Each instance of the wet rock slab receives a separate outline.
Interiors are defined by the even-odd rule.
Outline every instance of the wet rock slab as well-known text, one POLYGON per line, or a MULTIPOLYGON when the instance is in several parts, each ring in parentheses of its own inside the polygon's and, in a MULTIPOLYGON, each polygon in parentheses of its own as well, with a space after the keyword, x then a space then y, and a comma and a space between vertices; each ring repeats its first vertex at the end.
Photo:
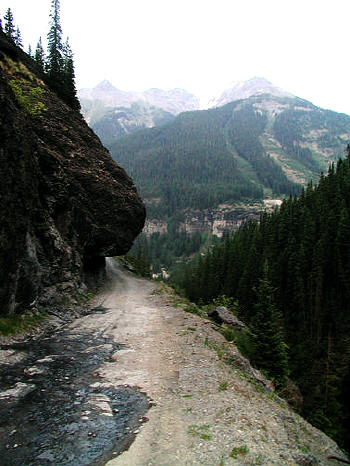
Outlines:
POLYGON ((57 465, 103 465, 110 457, 115 456, 129 446, 140 426, 145 419, 144 415, 150 404, 150 400, 136 389, 125 386, 115 387, 106 383, 96 375, 99 366, 110 359, 120 346, 102 336, 86 332, 82 332, 78 334, 62 331, 53 337, 42 339, 36 342, 23 343, 9 347, 1 347, 15 360, 13 364, 0 364, 0 462, 2 466, 57 465), (21 354, 20 359, 13 358, 16 353, 21 354))

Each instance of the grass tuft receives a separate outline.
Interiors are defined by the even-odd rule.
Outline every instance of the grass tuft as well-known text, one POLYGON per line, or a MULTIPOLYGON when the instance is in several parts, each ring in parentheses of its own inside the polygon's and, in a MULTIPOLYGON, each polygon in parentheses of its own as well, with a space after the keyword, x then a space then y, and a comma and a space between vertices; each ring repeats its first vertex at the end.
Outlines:
POLYGON ((222 381, 220 382, 219 383, 219 391, 224 391, 228 389, 228 382, 226 381, 222 381))
POLYGON ((249 451, 248 447, 244 445, 245 446, 234 447, 231 452, 230 457, 233 458, 237 458, 237 456, 243 456, 247 455, 248 451, 249 451))
POLYGON ((47 315, 43 313, 34 314, 31 312, 26 312, 22 314, 17 314, 9 316, 4 317, 0 317, 0 335, 5 336, 13 335, 18 334, 30 328, 37 326, 47 315))
POLYGON ((193 436, 199 436, 201 439, 206 440, 210 440, 212 439, 212 435, 209 432, 210 426, 208 425, 200 425, 202 426, 196 425, 190 425, 188 429, 188 433, 193 436))

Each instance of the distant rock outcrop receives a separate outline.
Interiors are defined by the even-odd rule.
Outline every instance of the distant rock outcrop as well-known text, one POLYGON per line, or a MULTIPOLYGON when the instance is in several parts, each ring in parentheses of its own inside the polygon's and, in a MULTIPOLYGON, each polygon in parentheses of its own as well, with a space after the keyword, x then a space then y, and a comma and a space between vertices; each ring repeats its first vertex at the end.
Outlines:
POLYGON ((119 255, 127 252, 143 226, 145 218, 145 209, 130 178, 112 159, 110 155, 84 121, 81 115, 64 104, 43 82, 43 76, 37 73, 35 64, 27 55, 7 41, 0 31, 0 165, 1 169, 0 202, 1 247, 0 252, 0 313, 5 314, 25 309, 37 302, 48 304, 58 299, 62 294, 86 290, 85 284, 87 277, 103 268, 105 256, 119 255))

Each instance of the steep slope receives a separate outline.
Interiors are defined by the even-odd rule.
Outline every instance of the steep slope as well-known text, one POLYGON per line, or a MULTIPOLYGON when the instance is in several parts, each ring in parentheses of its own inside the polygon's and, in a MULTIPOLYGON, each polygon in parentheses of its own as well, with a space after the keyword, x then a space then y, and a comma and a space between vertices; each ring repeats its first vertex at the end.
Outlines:
POLYGON ((130 178, 112 159, 93 132, 88 128, 81 115, 70 108, 57 98, 44 83, 32 60, 18 48, 6 40, 4 34, 0 33, 0 99, 1 173, 1 207, 0 212, 1 236, 0 271, 1 276, 0 313, 7 313, 27 308, 38 302, 47 303, 59 298, 60 293, 86 290, 84 282, 91 271, 97 271, 104 265, 104 256, 125 253, 131 246, 134 239, 144 226, 145 209, 130 178))
MULTIPOLYGON (((136 440, 126 452, 106 464, 119 466, 172 465, 217 465, 224 464, 279 465, 327 465, 327 455, 343 455, 334 442, 295 413, 280 399, 271 392, 271 386, 241 355, 235 345, 229 344, 218 331, 218 327, 207 319, 184 311, 185 305, 171 290, 115 269, 124 296, 119 292, 109 293, 104 300, 105 306, 118 310, 118 340, 127 345, 126 349, 119 352, 117 363, 104 365, 98 372, 106 382, 110 377, 114 383, 139 386, 157 403, 147 414, 148 422, 138 430, 136 440), (140 340, 140 331, 145 338, 140 340), (138 323, 136 332, 134 322, 138 323)), ((113 325, 109 325, 110 333, 115 332, 113 325)), ((109 313, 111 319, 114 311, 109 313)))
POLYGON ((329 162, 343 155, 347 143, 350 139, 350 117, 321 109, 302 99, 261 95, 234 102, 218 108, 205 111, 189 112, 180 115, 172 122, 160 128, 153 128, 124 138, 110 147, 113 158, 130 172, 149 206, 149 216, 170 216, 182 209, 216 209, 222 202, 229 206, 236 202, 271 197, 282 197, 298 191, 298 186, 318 177, 320 171, 326 169, 329 162))

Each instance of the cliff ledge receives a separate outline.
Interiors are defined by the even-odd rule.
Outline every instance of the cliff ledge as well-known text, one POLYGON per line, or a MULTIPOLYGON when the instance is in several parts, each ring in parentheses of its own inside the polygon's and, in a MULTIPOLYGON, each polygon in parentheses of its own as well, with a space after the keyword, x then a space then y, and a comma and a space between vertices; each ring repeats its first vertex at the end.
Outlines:
POLYGON ((124 170, 118 166, 93 132, 85 123, 82 116, 62 102, 46 85, 33 60, 20 49, 8 41, 0 31, 0 231, 0 314, 19 312, 36 303, 47 305, 56 301, 65 293, 83 292, 90 277, 95 275, 103 269, 105 256, 120 255, 126 253, 143 227, 145 218, 145 209, 133 183, 124 170))

